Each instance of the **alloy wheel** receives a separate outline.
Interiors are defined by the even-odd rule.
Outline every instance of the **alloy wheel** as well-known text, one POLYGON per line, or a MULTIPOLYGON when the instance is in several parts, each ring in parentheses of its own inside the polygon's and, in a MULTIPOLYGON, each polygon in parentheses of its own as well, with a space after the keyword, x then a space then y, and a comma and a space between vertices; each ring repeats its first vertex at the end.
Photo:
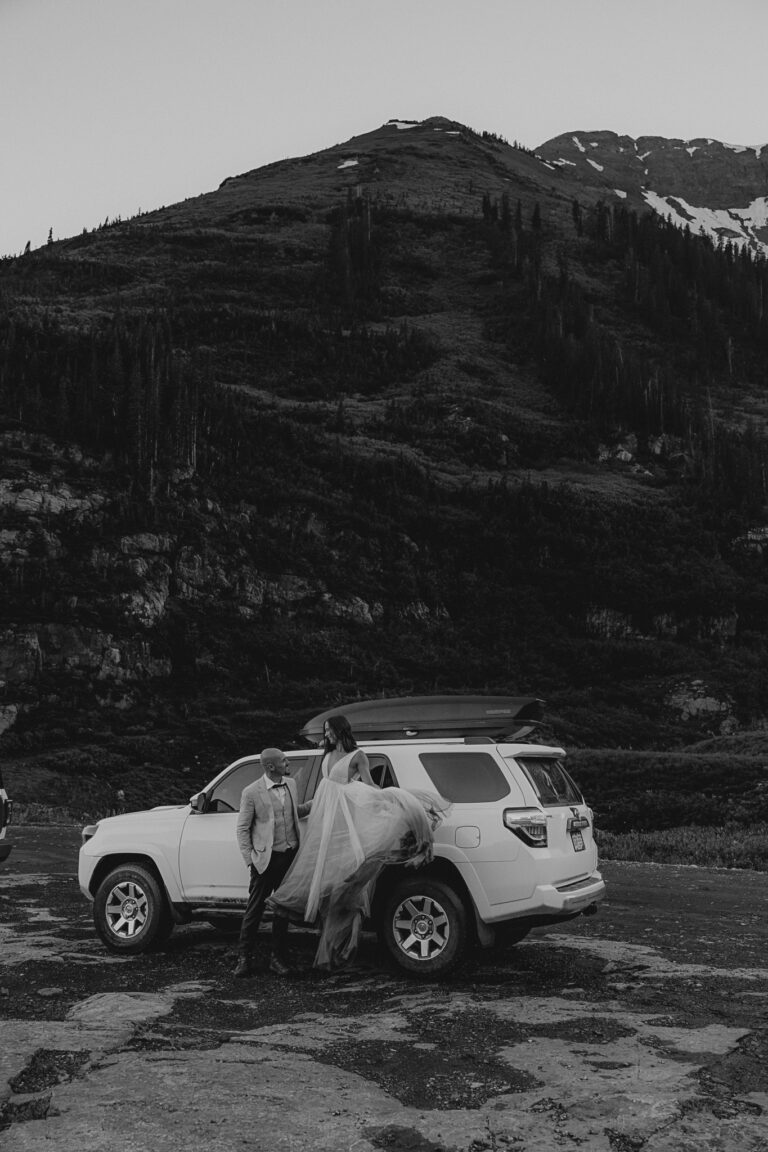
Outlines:
POLYGON ((137 936, 145 928, 149 915, 149 903, 147 895, 138 883, 126 880, 117 884, 111 889, 105 904, 106 922, 111 932, 120 939, 129 940, 137 936))
POLYGON ((449 917, 446 911, 438 901, 428 895, 412 895, 403 900, 397 907, 394 913, 392 923, 394 940, 400 951, 413 960, 422 962, 433 960, 442 953, 448 944, 451 931, 449 917))

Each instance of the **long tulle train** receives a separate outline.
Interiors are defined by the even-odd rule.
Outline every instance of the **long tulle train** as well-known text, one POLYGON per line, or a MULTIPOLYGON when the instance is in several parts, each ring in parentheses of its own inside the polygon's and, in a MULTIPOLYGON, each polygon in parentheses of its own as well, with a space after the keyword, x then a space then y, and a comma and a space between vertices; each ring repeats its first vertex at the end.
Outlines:
POLYGON ((450 805, 436 796, 393 788, 380 790, 358 781, 342 784, 326 778, 319 784, 299 853, 284 881, 268 902, 275 912, 306 923, 321 922, 321 934, 313 966, 328 969, 340 967, 351 959, 356 950, 362 918, 370 912, 370 897, 376 878, 387 864, 401 863, 414 867, 432 858, 433 831, 450 805))

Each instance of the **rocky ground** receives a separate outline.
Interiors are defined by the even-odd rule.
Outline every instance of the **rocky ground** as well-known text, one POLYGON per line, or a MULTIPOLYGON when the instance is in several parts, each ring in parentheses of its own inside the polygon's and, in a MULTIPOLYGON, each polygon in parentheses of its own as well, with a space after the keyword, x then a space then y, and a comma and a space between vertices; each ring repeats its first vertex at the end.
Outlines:
POLYGON ((355 970, 327 978, 312 973, 313 934, 293 933, 299 975, 282 980, 263 970, 249 982, 232 979, 232 942, 204 924, 176 930, 164 952, 133 958, 110 956, 98 941, 76 882, 77 829, 21 828, 14 830, 15 850, 0 872, 0 1142, 8 1152, 76 1152, 197 1150, 279 1152, 393 1149, 399 1152, 584 1149, 588 1152, 764 1152, 768 1145, 768 930, 765 917, 768 876, 759 873, 611 863, 604 866, 610 892, 598 916, 535 935, 517 946, 484 954, 472 973, 442 984, 412 982, 383 968, 373 938, 366 938, 355 970))

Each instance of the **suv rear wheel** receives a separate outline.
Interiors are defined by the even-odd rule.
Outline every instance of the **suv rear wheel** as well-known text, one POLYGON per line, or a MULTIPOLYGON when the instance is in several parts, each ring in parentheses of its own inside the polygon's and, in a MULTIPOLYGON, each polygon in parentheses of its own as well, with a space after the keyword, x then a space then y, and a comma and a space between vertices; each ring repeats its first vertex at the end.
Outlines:
POLYGON ((453 971, 468 959, 472 950, 472 941, 466 908, 459 895, 447 884, 437 879, 413 877, 397 883, 385 899, 378 931, 380 941, 396 965, 409 972, 426 977, 439 976, 453 971))
POLYGON ((162 888, 153 874, 141 865, 128 864, 116 868, 105 877, 96 893, 93 912, 95 927, 102 940, 111 951, 123 953, 139 953, 160 945, 167 939, 173 929, 173 920, 162 888))

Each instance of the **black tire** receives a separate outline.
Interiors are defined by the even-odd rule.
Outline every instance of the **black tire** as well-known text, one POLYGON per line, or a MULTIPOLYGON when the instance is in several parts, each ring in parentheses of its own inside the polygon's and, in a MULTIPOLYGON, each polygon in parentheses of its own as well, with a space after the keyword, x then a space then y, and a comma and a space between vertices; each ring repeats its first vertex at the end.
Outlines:
POLYGON ((239 935, 242 922, 242 915, 222 913, 204 916, 205 921, 213 928, 223 935, 232 937, 239 935))
POLYGON ((109 950, 123 954, 140 953, 159 946, 166 941, 173 928, 173 921, 165 894, 156 877, 146 868, 137 864, 126 864, 116 868, 106 876, 98 888, 94 902, 93 914, 96 931, 109 950))
POLYGON ((395 966, 409 973, 426 978, 437 978, 457 971, 470 962, 474 949, 474 939, 466 906, 458 893, 448 883, 428 877, 400 880, 387 895, 384 901, 378 926, 379 939, 395 966))

